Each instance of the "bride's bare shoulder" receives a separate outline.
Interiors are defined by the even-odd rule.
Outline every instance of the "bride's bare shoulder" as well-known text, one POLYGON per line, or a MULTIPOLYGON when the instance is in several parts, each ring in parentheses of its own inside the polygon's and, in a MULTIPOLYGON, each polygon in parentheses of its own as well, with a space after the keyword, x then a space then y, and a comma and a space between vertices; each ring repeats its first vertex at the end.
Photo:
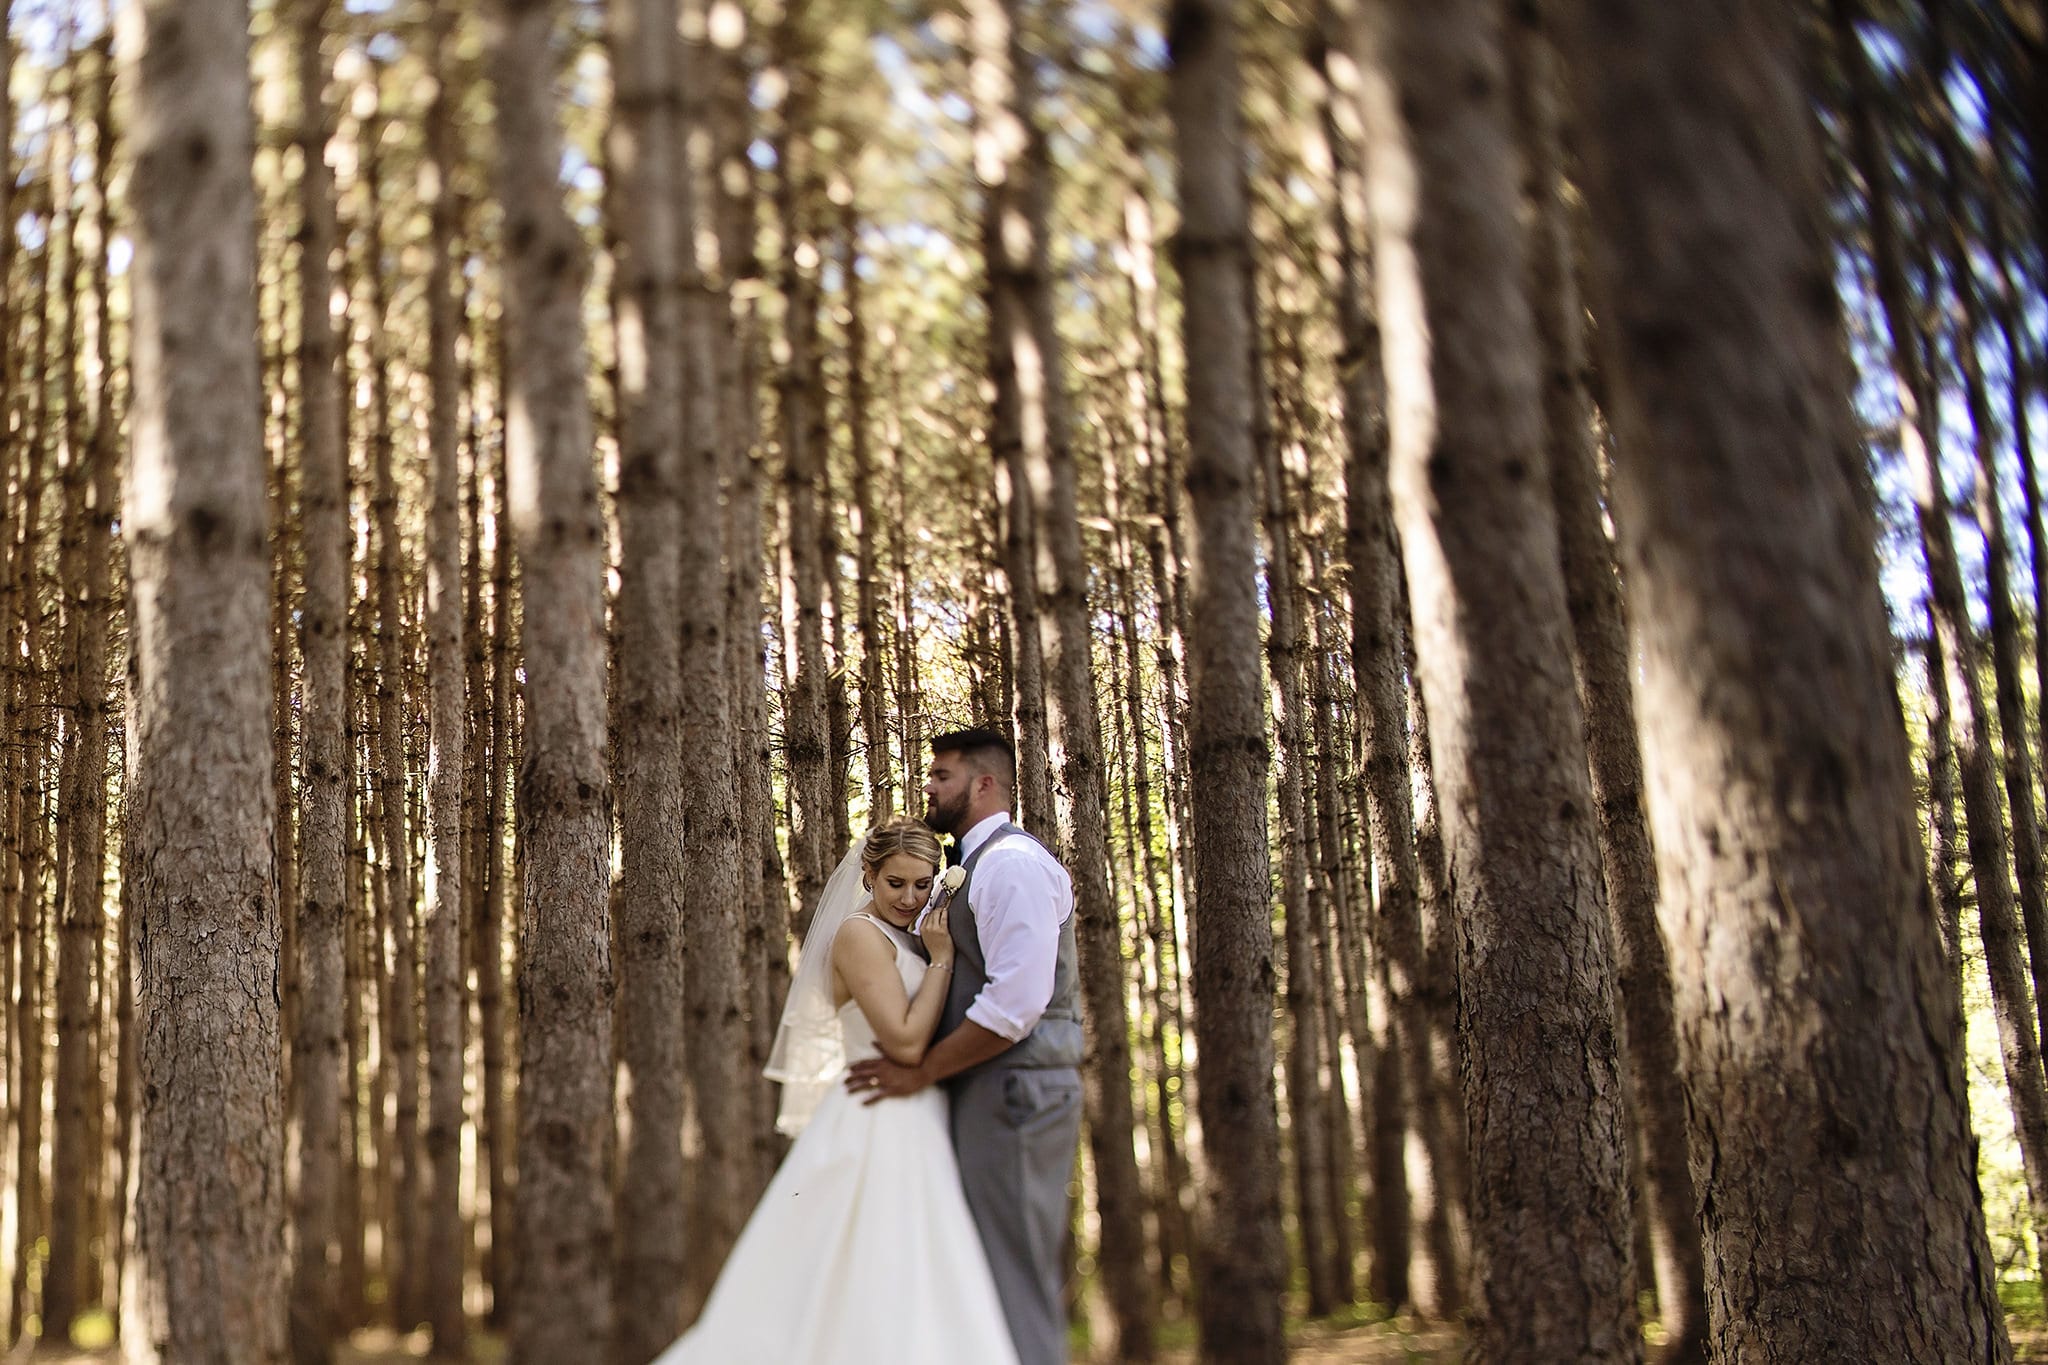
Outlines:
POLYGON ((834 938, 832 957, 835 962, 843 963, 873 957, 887 957, 893 960, 895 949, 893 940, 885 926, 881 922, 866 914, 856 913, 849 916, 834 938), (865 931, 849 932, 856 924, 868 926, 865 931))

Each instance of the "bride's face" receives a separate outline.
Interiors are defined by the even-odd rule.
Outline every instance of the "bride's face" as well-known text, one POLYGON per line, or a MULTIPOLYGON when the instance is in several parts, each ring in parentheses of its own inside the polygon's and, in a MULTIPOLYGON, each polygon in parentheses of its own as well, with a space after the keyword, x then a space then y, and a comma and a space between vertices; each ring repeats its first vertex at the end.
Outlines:
POLYGON ((923 858, 907 852, 898 852, 887 857, 876 870, 872 886, 875 909, 884 919, 903 928, 908 928, 928 900, 936 873, 934 866, 923 858))

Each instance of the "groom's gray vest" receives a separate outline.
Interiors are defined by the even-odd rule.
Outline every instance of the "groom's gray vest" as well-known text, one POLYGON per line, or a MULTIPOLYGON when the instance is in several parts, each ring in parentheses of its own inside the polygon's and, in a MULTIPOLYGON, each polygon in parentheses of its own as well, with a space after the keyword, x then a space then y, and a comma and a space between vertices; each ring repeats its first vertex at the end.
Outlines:
MULTIPOLYGON (((1071 913, 1060 928, 1052 994, 1046 1009, 1030 1034, 994 1059, 950 1079, 956 1083, 988 1067, 1042 1069, 1078 1067, 1083 1059, 1083 1038, 1077 986, 1077 956, 1074 919, 1071 913)), ((963 863, 967 876, 950 903, 949 926, 957 956, 946 1002, 936 1036, 942 1037, 957 1029, 967 1017, 967 1011, 986 984, 986 959, 968 894, 977 862, 998 840, 1033 837, 1011 822, 983 841, 963 863)))

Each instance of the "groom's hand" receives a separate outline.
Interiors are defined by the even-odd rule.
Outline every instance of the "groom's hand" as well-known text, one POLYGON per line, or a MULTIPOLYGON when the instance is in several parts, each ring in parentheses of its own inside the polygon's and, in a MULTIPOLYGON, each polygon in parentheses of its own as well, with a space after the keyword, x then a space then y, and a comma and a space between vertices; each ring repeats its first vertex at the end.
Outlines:
POLYGON ((852 1064, 846 1081, 847 1089, 863 1097, 864 1104, 872 1105, 882 1099, 907 1096, 922 1090, 931 1083, 921 1067, 907 1067, 884 1058, 871 1058, 852 1064))

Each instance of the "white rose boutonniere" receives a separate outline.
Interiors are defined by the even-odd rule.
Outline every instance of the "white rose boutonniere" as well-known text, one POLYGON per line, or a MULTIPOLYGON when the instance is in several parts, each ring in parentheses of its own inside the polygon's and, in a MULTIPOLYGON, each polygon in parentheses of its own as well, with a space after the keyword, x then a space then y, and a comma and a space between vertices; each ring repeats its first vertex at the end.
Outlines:
POLYGON ((945 869, 940 878, 940 886, 944 892, 956 892, 966 879, 967 874, 964 866, 955 865, 945 869))

